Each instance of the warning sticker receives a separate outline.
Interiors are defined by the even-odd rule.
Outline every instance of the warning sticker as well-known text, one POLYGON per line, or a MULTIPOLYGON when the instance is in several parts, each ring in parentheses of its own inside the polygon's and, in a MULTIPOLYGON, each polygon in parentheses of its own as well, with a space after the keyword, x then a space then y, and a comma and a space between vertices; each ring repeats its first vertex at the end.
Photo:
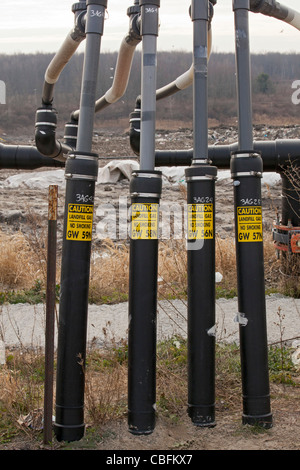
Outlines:
POLYGON ((152 203, 133 203, 132 206, 132 213, 131 236, 132 239, 158 239, 158 225, 159 215, 158 204, 152 203))
POLYGON ((92 237, 93 210, 93 205, 77 204, 68 204, 67 227, 66 238, 67 240, 82 241, 91 241, 92 237))
POLYGON ((214 235, 213 230, 213 204, 188 204, 187 208, 188 210, 188 240, 205 239, 212 239, 214 235))
POLYGON ((237 209, 237 217, 238 239, 239 242, 258 242, 263 240, 262 215, 262 206, 238 206, 237 209))

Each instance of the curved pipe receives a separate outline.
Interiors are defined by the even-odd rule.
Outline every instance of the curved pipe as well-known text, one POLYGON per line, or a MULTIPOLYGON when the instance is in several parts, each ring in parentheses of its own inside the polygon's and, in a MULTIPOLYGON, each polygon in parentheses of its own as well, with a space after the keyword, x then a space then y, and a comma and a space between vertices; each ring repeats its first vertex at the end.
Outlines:
POLYGON ((291 8, 279 3, 275 0, 251 0, 250 5, 250 10, 255 13, 261 13, 267 16, 270 16, 283 21, 289 24, 299 30, 300 30, 300 13, 296 11, 291 8))
POLYGON ((50 107, 44 106, 46 107, 39 108, 36 113, 35 136, 35 140, 38 151, 43 155, 56 160, 64 162, 66 158, 63 154, 68 154, 69 152, 74 150, 71 146, 64 143, 59 142, 56 137, 57 114, 56 110, 49 106, 50 107))
MULTIPOLYGON (((193 82, 193 63, 190 68, 184 73, 178 77, 171 83, 157 90, 156 95, 156 99, 159 100, 165 98, 174 94, 189 87, 193 82)), ((208 34, 208 61, 211 53, 212 45, 212 34, 211 27, 209 27, 208 34)))
POLYGON ((52 108, 54 84, 57 82, 62 71, 85 37, 86 2, 77 2, 72 6, 72 10, 75 15, 74 26, 65 39, 60 48, 51 61, 47 68, 45 73, 43 90, 42 95, 42 107, 37 110, 36 114, 35 137, 36 145, 41 154, 64 163, 65 159, 64 155, 75 149, 64 143, 59 142, 56 138, 55 131, 56 133, 57 115, 56 110, 52 108))
POLYGON ((64 167, 64 163, 50 158, 46 157, 39 152, 36 147, 30 146, 24 146, 10 145, 0 144, 0 169, 19 169, 30 170, 43 167, 64 167))
POLYGON ((95 110, 97 112, 103 108, 103 103, 108 105, 114 103, 120 99, 124 94, 127 87, 132 64, 132 62, 135 50, 137 44, 132 44, 132 42, 127 42, 126 38, 124 38, 121 44, 117 62, 116 69, 112 86, 105 94, 103 97, 96 101, 95 110))
MULTIPOLYGON (((95 102, 95 112, 98 112, 110 105, 118 101, 124 94, 127 88, 134 55, 137 45, 141 42, 141 38, 139 30, 139 23, 140 19, 139 15, 135 15, 131 20, 130 25, 130 29, 128 35, 124 37, 121 43, 118 55, 116 67, 112 86, 104 95, 95 102)), ((79 110, 75 110, 71 115, 72 120, 78 121, 79 117, 79 110)))
POLYGON ((75 24, 73 29, 69 32, 60 48, 51 61, 45 73, 43 90, 42 95, 42 102, 45 104, 51 104, 53 99, 53 91, 55 83, 57 82, 62 71, 76 51, 81 43, 85 38, 84 21, 86 10, 78 6, 79 10, 75 9, 77 3, 73 7, 75 10, 75 24))

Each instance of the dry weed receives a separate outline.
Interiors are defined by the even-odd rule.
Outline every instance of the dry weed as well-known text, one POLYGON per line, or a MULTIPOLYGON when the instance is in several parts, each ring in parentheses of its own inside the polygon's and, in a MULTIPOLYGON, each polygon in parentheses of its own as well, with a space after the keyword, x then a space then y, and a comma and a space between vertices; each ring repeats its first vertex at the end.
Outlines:
POLYGON ((11 235, 7 234, 0 230, 0 285, 2 289, 11 289, 31 287, 33 283, 33 279, 37 278, 39 271, 39 266, 36 265, 34 253, 27 240, 21 232, 11 235))

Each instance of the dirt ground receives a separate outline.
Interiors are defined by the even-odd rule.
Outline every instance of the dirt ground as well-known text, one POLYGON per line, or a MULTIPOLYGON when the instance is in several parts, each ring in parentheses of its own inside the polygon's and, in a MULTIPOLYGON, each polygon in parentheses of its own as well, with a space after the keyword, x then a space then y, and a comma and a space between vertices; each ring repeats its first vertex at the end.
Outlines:
MULTIPOLYGON (((268 430, 258 430, 241 424, 241 402, 227 410, 220 402, 216 410, 216 426, 212 428, 198 428, 192 424, 185 410, 175 419, 162 415, 158 416, 155 431, 147 436, 134 436, 128 432, 126 418, 105 424, 97 438, 88 432, 81 442, 63 445, 54 442, 52 447, 42 445, 40 440, 34 438, 27 432, 23 438, 4 445, 0 445, 0 450, 74 449, 79 450, 114 450, 116 454, 120 451, 164 450, 186 454, 193 450, 300 450, 300 384, 298 380, 298 387, 272 384, 271 389, 273 421, 273 427, 268 430)), ((47 191, 28 188, 4 188, 2 183, 10 176, 23 170, 8 170, 2 169, 0 173, 0 229, 7 231, 26 230, 29 213, 33 212, 41 216, 41 227, 47 216, 47 191)), ((230 179, 216 182, 216 220, 217 232, 223 237, 233 237, 233 204, 232 183, 230 179)), ((131 159, 134 155, 130 148, 127 130, 123 128, 117 134, 109 130, 99 132, 94 141, 94 147, 104 159, 100 161, 100 165, 108 163, 104 158, 126 156, 131 159)), ((181 128, 177 130, 157 130, 157 148, 180 149, 192 148, 192 134, 189 128, 181 128)), ((263 186, 264 229, 270 232, 278 209, 281 205, 281 188, 279 184, 273 187, 263 186)), ((102 203, 111 203, 129 191, 128 179, 114 184, 97 185, 95 207, 102 203)), ((269 140, 284 138, 299 138, 299 127, 277 128, 258 125, 254 130, 254 138, 258 140, 269 140)), ((228 128, 223 127, 211 129, 209 144, 225 144, 237 141, 237 130, 232 127, 228 128)), ((166 185, 163 190, 163 200, 168 201, 184 201, 184 194, 178 185, 166 185)), ((12 136, 5 135, 5 143, 32 143, 31 137, 26 135, 12 136)), ((58 228, 61 234, 63 211, 64 187, 59 189, 59 217, 58 228)))
MULTIPOLYGON (((39 216, 42 223, 47 218, 48 197, 48 189, 29 188, 24 185, 16 188, 4 183, 9 177, 21 173, 28 175, 30 170, 11 170, 1 169, 0 176, 0 227, 4 230, 28 230, 28 214, 39 216)), ((103 167, 108 163, 114 160, 126 158, 139 162, 131 149, 127 129, 121 127, 119 132, 108 129, 95 132, 93 150, 99 154, 100 159, 99 167, 103 167)), ((231 178, 224 179, 222 170, 216 183, 216 232, 223 238, 232 237, 234 233, 233 191, 231 178)), ((113 184, 97 184, 95 198, 94 227, 100 219, 97 215, 97 209, 100 205, 113 204, 117 209, 120 196, 128 198, 128 206, 130 202, 128 179, 125 178, 113 184)), ((190 149, 193 145, 193 137, 190 128, 179 127, 179 130, 167 130, 157 129, 156 146, 158 150, 190 149)), ((262 183, 262 191, 264 218, 264 229, 270 233, 277 213, 280 214, 281 202, 281 185, 278 184, 270 188, 268 184, 262 183)), ((270 127, 259 125, 254 130, 254 140, 294 139, 299 137, 299 127, 295 126, 287 127, 270 127)), ((223 126, 209 131, 209 145, 225 145, 237 142, 238 137, 237 128, 223 126)), ((174 184, 171 178, 170 184, 164 184, 161 199, 161 204, 176 203, 184 204, 185 198, 184 184, 174 184)), ((27 129, 27 136, 23 129, 20 135, 5 135, 3 143, 33 145, 33 140, 27 129)), ((65 183, 58 187, 59 198, 58 215, 58 239, 61 235, 64 206, 65 183)), ((48 171, 52 168, 43 168, 38 171, 48 171)))
POLYGON ((85 435, 80 441, 71 443, 58 443, 54 438, 51 446, 42 444, 42 432, 35 432, 28 430, 22 435, 7 444, 0 445, 0 451, 9 450, 79 450, 83 451, 88 450, 104 451, 104 455, 108 455, 108 451, 114 451, 115 455, 127 451, 127 455, 138 455, 144 451, 158 451, 171 452, 176 455, 188 455, 193 451, 194 460, 201 459, 201 455, 198 451, 258 451, 266 450, 279 451, 299 451, 300 445, 300 409, 299 404, 300 394, 299 387, 271 384, 271 403, 273 418, 273 425, 271 429, 266 430, 242 424, 241 417, 241 406, 239 402, 227 409, 220 404, 216 406, 216 426, 211 428, 199 428, 192 424, 185 410, 175 418, 170 416, 158 415, 155 429, 152 434, 140 436, 133 435, 128 432, 126 417, 117 421, 109 422, 101 427, 100 431, 92 432, 87 428, 85 435))

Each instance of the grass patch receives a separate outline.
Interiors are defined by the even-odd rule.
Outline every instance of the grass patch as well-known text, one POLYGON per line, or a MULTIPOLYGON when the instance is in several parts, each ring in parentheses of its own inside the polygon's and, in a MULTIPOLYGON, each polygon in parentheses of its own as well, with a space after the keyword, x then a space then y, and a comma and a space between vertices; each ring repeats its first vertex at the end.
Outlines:
MULTIPOLYGON (((41 440, 41 431, 34 423, 41 422, 42 415, 45 371, 43 353, 39 350, 16 350, 8 353, 6 364, 0 368, 0 378, 2 386, 0 392, 0 443, 4 444, 25 432, 37 440, 41 440)), ((94 444, 103 438, 101 428, 106 423, 118 420, 127 414, 127 387, 128 345, 123 341, 99 349, 92 347, 88 349, 85 370, 85 410, 88 427, 84 443, 92 449, 94 444)), ((168 418, 175 424, 186 411, 187 397, 187 341, 179 335, 157 344, 157 412, 168 418)), ((217 343, 216 348, 216 407, 219 412, 236 409, 241 397, 241 384, 239 347, 235 344, 217 343)), ((287 386, 293 386, 296 371, 291 359, 292 349, 271 346, 269 352, 270 381, 274 383, 283 383, 287 386)))

